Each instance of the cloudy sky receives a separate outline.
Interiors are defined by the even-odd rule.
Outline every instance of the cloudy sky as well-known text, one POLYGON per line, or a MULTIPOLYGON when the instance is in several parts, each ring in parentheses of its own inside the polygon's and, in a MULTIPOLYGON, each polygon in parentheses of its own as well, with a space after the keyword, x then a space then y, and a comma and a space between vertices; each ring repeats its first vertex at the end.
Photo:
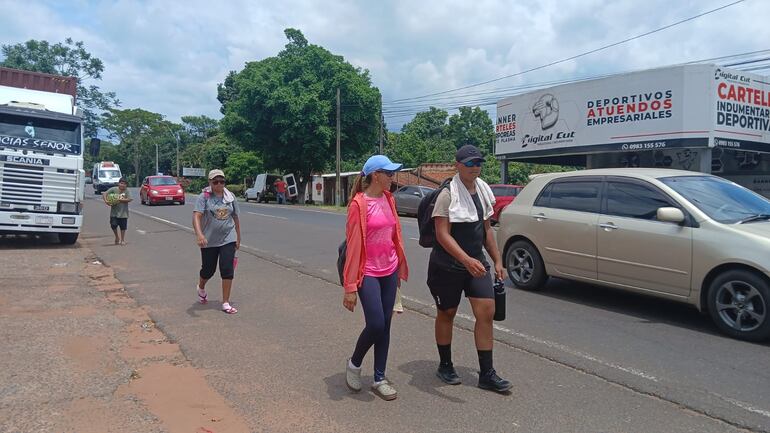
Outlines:
MULTIPOLYGON (((183 115, 205 115, 220 118, 216 87, 230 70, 241 70, 244 63, 276 55, 287 42, 282 31, 288 27, 299 28, 310 42, 322 46, 357 66, 368 69, 386 102, 444 91, 516 73, 640 34, 730 3, 735 0, 582 0, 492 1, 488 0, 356 1, 241 0, 135 1, 71 1, 0 0, 0 44, 13 44, 36 38, 60 43, 67 37, 84 41, 87 50, 105 62, 105 73, 100 85, 102 89, 116 92, 124 108, 141 108, 163 114, 175 122, 183 115)), ((764 19, 770 15, 770 0, 747 0, 739 4, 643 38, 545 69, 459 92, 459 100, 438 99, 419 103, 411 101, 400 111, 392 104, 386 104, 392 114, 386 118, 390 130, 409 120, 410 112, 430 103, 448 107, 489 98, 478 93, 520 85, 654 67, 770 48, 770 28, 764 19)), ((492 99, 507 92, 492 93, 492 99)))

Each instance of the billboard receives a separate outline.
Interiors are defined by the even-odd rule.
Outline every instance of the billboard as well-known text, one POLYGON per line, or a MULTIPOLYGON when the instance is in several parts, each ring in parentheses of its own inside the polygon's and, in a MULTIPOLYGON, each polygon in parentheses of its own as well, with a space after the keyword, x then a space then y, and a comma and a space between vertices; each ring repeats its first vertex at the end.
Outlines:
POLYGON ((506 98, 497 104, 496 140, 495 154, 499 158, 523 158, 544 156, 702 147, 718 145, 765 147, 770 151, 768 132, 768 115, 765 103, 770 104, 770 94, 763 77, 708 65, 684 65, 632 73, 563 85, 506 98))

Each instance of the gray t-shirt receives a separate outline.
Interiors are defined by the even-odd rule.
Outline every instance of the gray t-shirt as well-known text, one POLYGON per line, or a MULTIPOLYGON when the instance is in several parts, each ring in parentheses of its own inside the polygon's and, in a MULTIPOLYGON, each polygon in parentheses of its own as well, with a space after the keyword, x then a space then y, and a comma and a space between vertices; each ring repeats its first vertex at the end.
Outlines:
POLYGON ((207 240, 207 247, 217 247, 231 243, 236 242, 237 236, 235 229, 235 223, 233 217, 239 217, 239 208, 236 200, 230 203, 224 204, 223 197, 219 197, 212 193, 206 199, 206 194, 201 193, 196 201, 194 212, 198 212, 202 214, 201 223, 201 228, 204 235, 207 240))
MULTIPOLYGON (((128 203, 121 203, 123 202, 111 206, 110 217, 123 218, 129 218, 129 212, 128 203)), ((122 198, 132 199, 131 195, 128 189, 122 192, 119 189, 119 187, 112 187, 105 192, 106 195, 115 194, 122 198)))

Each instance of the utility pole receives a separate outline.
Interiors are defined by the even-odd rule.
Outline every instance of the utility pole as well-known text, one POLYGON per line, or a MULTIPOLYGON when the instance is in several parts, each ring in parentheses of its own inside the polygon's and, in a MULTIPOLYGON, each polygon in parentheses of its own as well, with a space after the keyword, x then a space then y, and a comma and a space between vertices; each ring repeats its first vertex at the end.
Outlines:
POLYGON ((157 142, 155 143, 156 151, 156 157, 155 171, 154 175, 157 175, 159 171, 159 146, 157 142))
POLYGON ((383 128, 384 118, 382 110, 382 97, 380 94, 380 118, 379 145, 379 154, 383 154, 383 128))
POLYGON ((341 206, 342 202, 341 180, 340 175, 341 152, 340 139, 340 90, 341 89, 337 88, 337 116, 336 127, 337 131, 336 142, 336 185, 335 206, 341 206))

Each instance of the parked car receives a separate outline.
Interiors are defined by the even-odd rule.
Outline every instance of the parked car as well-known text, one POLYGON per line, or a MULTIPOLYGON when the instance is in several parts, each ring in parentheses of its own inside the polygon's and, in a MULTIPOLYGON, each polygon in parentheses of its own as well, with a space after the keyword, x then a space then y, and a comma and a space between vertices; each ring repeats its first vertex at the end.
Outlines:
POLYGON ((427 195, 435 189, 433 188, 414 185, 408 185, 400 188, 394 192, 394 196, 397 212, 404 215, 416 216, 420 201, 427 195))
POLYGON ((518 185, 494 184, 490 186, 496 201, 494 207, 494 213, 492 217, 492 221, 495 222, 499 221, 499 217, 501 210, 511 203, 523 188, 523 186, 518 185))
POLYGON ((769 339, 770 330, 770 201, 746 188, 716 176, 693 172, 663 169, 624 168, 537 175, 501 214, 497 240, 509 275, 515 286, 527 290, 541 289, 549 276, 598 284, 688 303, 709 314, 720 331, 736 338, 755 341, 769 339))
POLYGON ((149 176, 144 178, 139 193, 141 203, 149 206, 160 203, 185 204, 185 196, 183 188, 173 176, 149 176))
POLYGON ((298 190, 296 180, 293 174, 288 174, 284 176, 263 173, 257 175, 253 185, 244 192, 245 201, 253 200, 257 202, 267 202, 271 200, 277 200, 276 190, 274 183, 281 178, 286 182, 287 186, 286 198, 288 202, 296 203, 298 198, 298 190))

